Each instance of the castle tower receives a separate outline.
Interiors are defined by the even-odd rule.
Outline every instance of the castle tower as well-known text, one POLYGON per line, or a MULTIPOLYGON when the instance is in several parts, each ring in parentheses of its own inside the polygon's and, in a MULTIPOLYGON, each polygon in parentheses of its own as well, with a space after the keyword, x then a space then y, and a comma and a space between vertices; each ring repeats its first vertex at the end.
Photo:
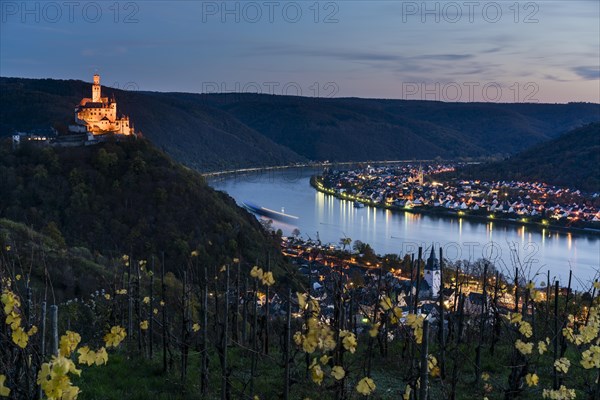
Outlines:
POLYGON ((431 252, 424 269, 424 277, 426 281, 429 285, 431 289, 431 294, 433 298, 437 297, 441 289, 441 280, 440 265, 435 255, 433 243, 432 245, 431 252))
POLYGON ((101 92, 100 77, 98 74, 94 74, 93 78, 92 95, 92 102, 101 102, 101 92))

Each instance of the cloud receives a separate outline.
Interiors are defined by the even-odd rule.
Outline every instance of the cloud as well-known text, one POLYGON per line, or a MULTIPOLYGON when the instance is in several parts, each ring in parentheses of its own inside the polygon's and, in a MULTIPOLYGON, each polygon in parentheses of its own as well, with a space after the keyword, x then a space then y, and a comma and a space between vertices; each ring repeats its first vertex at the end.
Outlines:
POLYGON ((493 47, 495 48, 486 49, 488 50, 483 50, 481 53, 487 54, 500 52, 501 51, 503 50, 503 47, 493 47))
POLYGON ((101 49, 102 48, 85 48, 81 50, 81 55, 85 57, 111 56, 117 56, 122 55, 127 53, 128 51, 127 47, 121 46, 112 46, 114 47, 109 47, 101 49))
POLYGON ((376 63, 385 62, 391 62, 395 63, 402 62, 406 63, 410 62, 429 61, 457 61, 471 59, 476 55, 472 54, 428 54, 408 56, 392 52, 370 51, 341 50, 327 49, 308 49, 304 48, 279 45, 273 45, 271 46, 259 46, 254 53, 248 53, 251 54, 260 53, 264 55, 274 54, 279 55, 283 54, 292 55, 331 58, 346 61, 359 61, 376 63))
POLYGON ((570 82, 573 80, 571 80, 560 78, 556 76, 548 74, 546 74, 545 76, 544 74, 544 79, 547 80, 558 82, 570 82))
POLYGON ((430 55, 424 55, 413 57, 413 59, 429 60, 433 60, 452 61, 468 59, 473 58, 473 54, 434 54, 430 55))
POLYGON ((600 78, 600 66, 576 66, 578 67, 573 67, 572 70, 574 72, 580 77, 585 80, 599 80, 600 78))

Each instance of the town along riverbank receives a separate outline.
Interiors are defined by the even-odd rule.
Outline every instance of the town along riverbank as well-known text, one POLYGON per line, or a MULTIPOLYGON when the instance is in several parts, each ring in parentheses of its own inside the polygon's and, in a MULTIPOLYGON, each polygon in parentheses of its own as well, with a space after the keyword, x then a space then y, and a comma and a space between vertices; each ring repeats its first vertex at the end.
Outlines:
POLYGON ((342 200, 352 201, 376 208, 407 212, 417 214, 424 214, 455 219, 466 219, 488 223, 492 222, 500 224, 515 225, 525 226, 535 228, 543 232, 551 230, 564 232, 568 232, 587 235, 600 236, 600 223, 585 223, 586 226, 576 227, 570 226, 566 226, 566 222, 557 221, 555 222, 545 218, 528 216, 524 218, 516 214, 503 213, 497 212, 492 213, 486 210, 470 210, 450 209, 445 207, 425 205, 407 207, 364 199, 345 192, 339 192, 332 188, 325 186, 321 176, 315 175, 310 178, 310 185, 319 192, 330 195, 342 200))

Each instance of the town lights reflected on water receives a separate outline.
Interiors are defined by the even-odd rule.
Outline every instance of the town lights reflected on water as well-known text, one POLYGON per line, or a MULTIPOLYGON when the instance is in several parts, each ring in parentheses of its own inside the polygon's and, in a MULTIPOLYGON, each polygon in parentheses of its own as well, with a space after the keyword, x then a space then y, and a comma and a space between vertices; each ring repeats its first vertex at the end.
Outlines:
POLYGON ((315 212, 317 220, 322 220, 323 218, 324 209, 325 201, 325 196, 323 193, 316 191, 315 194, 315 212))
POLYGON ((386 208, 385 213, 385 231, 386 237, 391 237, 392 235, 392 211, 386 208))
POLYGON ((298 180, 285 179, 291 172, 273 177, 260 177, 245 181, 237 179, 219 181, 216 185, 218 189, 227 191, 239 202, 250 200, 275 210, 285 206, 286 212, 299 216, 296 226, 286 225, 275 222, 274 227, 282 229, 286 236, 296 227, 301 231, 301 237, 315 239, 317 231, 323 243, 339 244, 340 238, 346 237, 368 243, 380 254, 414 251, 419 245, 428 246, 433 242, 444 247, 446 257, 450 260, 482 257, 484 247, 492 241, 500 253, 501 259, 508 269, 511 265, 510 248, 514 243, 523 256, 535 261, 534 267, 548 269, 562 281, 568 279, 569 265, 580 279, 591 277, 600 262, 600 238, 560 232, 554 230, 529 228, 520 220, 518 225, 498 223, 489 214, 483 223, 463 218, 454 219, 385 209, 376 209, 368 204, 363 208, 356 208, 350 198, 343 200, 316 191, 309 186, 308 177, 298 180), (477 244, 471 256, 469 249, 473 242, 477 244), (524 247, 532 242, 537 248, 524 247))
POLYGON ((493 222, 490 222, 486 224, 486 234, 490 241, 491 239, 492 241, 493 233, 493 222))
POLYGON ((525 239, 525 228, 524 226, 520 226, 517 231, 518 235, 521 239, 521 242, 524 243, 525 239))
POLYGON ((544 227, 542 230, 542 238, 541 236, 542 245, 546 244, 545 243, 546 235, 546 230, 544 227))
MULTIPOLYGON (((337 213, 338 221, 345 221, 341 226, 344 235, 353 236, 349 233, 354 230, 356 237, 352 237, 353 240, 361 240, 366 242, 377 239, 373 232, 383 228, 385 237, 399 239, 394 236, 394 228, 398 226, 395 218, 400 213, 385 209, 378 209, 368 205, 364 208, 358 209, 354 207, 354 202, 349 200, 340 200, 332 196, 317 192, 315 196, 315 215, 322 225, 336 225, 336 219, 332 216, 337 213), (378 212, 383 212, 383 225, 378 227, 378 212), (355 233, 358 228, 359 236, 355 233)), ((420 214, 403 211, 402 215, 405 238, 410 238, 415 226, 422 224, 424 216, 420 214)), ((517 237, 522 245, 536 240, 535 231, 529 230, 524 224, 515 228, 517 237)), ((458 240, 462 240, 467 228, 465 224, 469 222, 469 230, 472 223, 460 217, 455 220, 446 221, 452 225, 456 224, 455 232, 458 240)), ((561 239, 558 232, 550 232, 544 227, 541 231, 540 239, 542 246, 546 244, 548 240, 557 241, 561 239)), ((488 215, 489 220, 485 225, 485 235, 487 240, 492 241, 494 237, 494 215, 488 215)), ((575 251, 572 234, 566 233, 566 246, 569 251, 575 251)))

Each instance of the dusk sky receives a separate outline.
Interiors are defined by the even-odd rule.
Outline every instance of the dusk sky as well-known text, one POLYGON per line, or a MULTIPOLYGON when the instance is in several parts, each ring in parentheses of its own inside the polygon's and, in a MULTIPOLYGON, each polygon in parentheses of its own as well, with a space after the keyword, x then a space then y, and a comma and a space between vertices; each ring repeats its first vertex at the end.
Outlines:
POLYGON ((100 72, 104 85, 143 90, 196 92, 241 91, 312 96, 344 96, 466 101, 475 100, 511 102, 600 102, 600 4, 598 0, 516 2, 463 1, 343 1, 330 2, 222 1, 44 2, 1 1, 0 75, 6 77, 78 79, 90 81, 93 73, 100 72))

